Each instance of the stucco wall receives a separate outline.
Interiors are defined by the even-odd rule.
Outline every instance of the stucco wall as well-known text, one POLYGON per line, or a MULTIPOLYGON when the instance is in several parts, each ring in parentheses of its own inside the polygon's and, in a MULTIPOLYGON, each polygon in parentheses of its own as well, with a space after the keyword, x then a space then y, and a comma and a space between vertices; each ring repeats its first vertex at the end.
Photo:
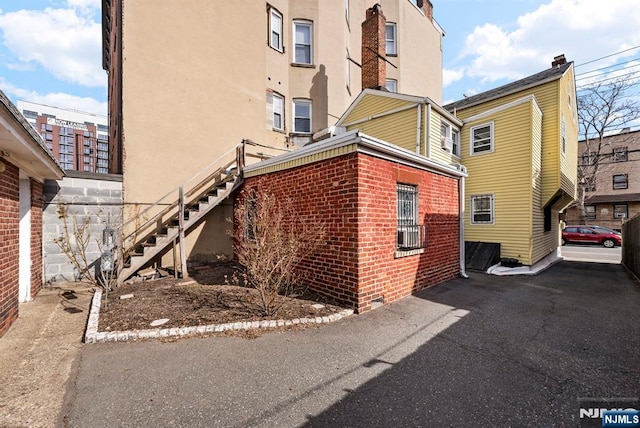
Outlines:
POLYGON ((100 253, 96 239, 102 239, 102 233, 108 221, 115 227, 120 223, 122 208, 122 182, 121 177, 112 175, 79 173, 69 172, 67 177, 61 180, 46 180, 44 187, 43 237, 43 247, 44 277, 45 282, 54 282, 60 280, 75 281, 78 277, 78 272, 54 241, 64 233, 64 225, 63 220, 59 218, 57 211, 60 205, 64 204, 68 207, 69 219, 69 230, 72 234, 72 216, 80 222, 87 216, 89 217, 91 238, 87 253, 89 263, 99 262, 100 253))

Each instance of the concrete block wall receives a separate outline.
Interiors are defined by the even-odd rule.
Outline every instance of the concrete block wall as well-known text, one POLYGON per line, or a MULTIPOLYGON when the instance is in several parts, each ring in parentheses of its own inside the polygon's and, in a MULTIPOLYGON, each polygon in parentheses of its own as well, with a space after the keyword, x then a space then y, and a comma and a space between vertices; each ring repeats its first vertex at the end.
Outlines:
MULTIPOLYGON (((453 278, 459 273, 458 180, 362 154, 350 154, 296 168, 264 175, 272 192, 281 197, 295 197, 299 216, 309 221, 324 221, 327 231, 326 244, 310 258, 302 262, 300 268, 307 272, 307 285, 317 291, 335 298, 361 312, 369 311, 373 300, 381 298, 387 303, 428 287, 453 278), (428 243, 423 253, 396 258, 397 218, 397 183, 418 185, 419 219, 428 226, 428 243)), ((256 186, 260 176, 245 180, 245 188, 256 186)))
MULTIPOLYGON (((103 231, 109 221, 114 228, 120 225, 122 216, 122 177, 117 175, 95 174, 68 171, 68 176, 60 180, 46 180, 44 187, 43 243, 44 281, 49 283, 61 280, 73 281, 78 279, 78 272, 58 246, 54 240, 64 234, 64 221, 58 217, 58 207, 62 204, 67 205, 69 216, 75 216, 79 223, 88 216, 90 220, 90 227, 91 239, 87 254, 89 263, 99 263, 101 253, 96 239, 101 241, 103 231)), ((68 221, 70 234, 72 232, 72 223, 70 217, 68 221)))

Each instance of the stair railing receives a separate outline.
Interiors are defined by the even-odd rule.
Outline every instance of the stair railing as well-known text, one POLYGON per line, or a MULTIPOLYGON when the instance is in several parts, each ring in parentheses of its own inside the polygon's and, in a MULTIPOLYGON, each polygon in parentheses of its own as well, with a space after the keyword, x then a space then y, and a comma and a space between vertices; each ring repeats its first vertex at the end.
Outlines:
POLYGON ((181 201, 184 207, 207 192, 218 177, 234 174, 240 176, 245 162, 245 142, 243 141, 208 164, 188 179, 161 197, 139 213, 125 221, 117 228, 123 243, 129 242, 131 247, 139 243, 139 238, 146 239, 152 232, 161 227, 177 213, 181 201), (151 213, 158 210, 161 206, 165 207, 147 219, 144 219, 151 213), (143 218, 143 224, 132 226, 136 221, 141 221, 143 218), (181 191, 185 197, 180 198, 181 191), (213 167, 218 167, 211 173, 213 167), (206 174, 204 178, 200 177, 206 174))

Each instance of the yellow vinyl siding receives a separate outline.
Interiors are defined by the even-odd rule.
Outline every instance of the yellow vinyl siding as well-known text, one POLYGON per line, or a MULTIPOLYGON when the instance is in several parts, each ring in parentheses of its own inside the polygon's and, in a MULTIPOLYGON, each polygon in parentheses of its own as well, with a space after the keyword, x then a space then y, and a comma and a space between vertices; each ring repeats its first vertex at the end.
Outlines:
POLYGON ((532 247, 531 264, 535 264, 557 248, 558 244, 558 211, 552 211, 551 223, 552 227, 551 231, 544 231, 544 207, 542 203, 542 173, 541 166, 542 144, 542 126, 543 118, 540 110, 534 109, 532 117, 532 200, 532 247))
MULTIPOLYGON (((452 153, 443 149, 441 141, 441 123, 443 120, 451 125, 455 129, 456 125, 445 119, 435 110, 435 109, 431 108, 431 113, 428 139, 428 143, 430 148, 430 158, 436 161, 446 164, 450 164, 455 162, 459 162, 459 158, 452 156, 452 153)), ((429 109, 428 104, 425 109, 425 113, 427 113, 429 109)))
POLYGON ((344 146, 309 155, 291 160, 286 160, 276 164, 270 165, 251 171, 244 171, 244 177, 251 177, 298 167, 320 161, 336 157, 342 156, 349 153, 353 153, 357 151, 357 144, 354 143, 344 146))
POLYGON ((567 73, 562 78, 560 82, 560 109, 561 113, 564 117, 566 126, 566 145, 567 149, 565 155, 561 156, 560 169, 560 186, 562 190, 573 198, 576 198, 577 170, 577 163, 578 157, 577 148, 578 130, 576 97, 574 85, 573 69, 569 69, 567 73), (571 101, 568 96, 569 88, 571 92, 571 101))
POLYGON ((341 119, 342 126, 348 125, 351 130, 350 124, 356 121, 359 121, 375 115, 380 115, 393 110, 404 107, 409 107, 416 104, 406 100, 404 100, 370 94, 363 97, 360 101, 347 116, 341 119))
POLYGON ((357 129, 366 134, 411 151, 415 153, 416 149, 418 132, 418 107, 380 117, 347 127, 347 131, 357 129))
POLYGON ((467 208, 465 215, 465 241, 501 242, 501 257, 513 257, 526 264, 531 264, 532 196, 532 111, 535 107, 533 99, 494 114, 465 124, 462 134, 462 163, 467 167, 469 178, 466 183, 467 208), (494 225, 477 224, 471 224, 471 195, 493 194, 494 198, 494 225), (470 131, 471 127, 493 123, 493 152, 470 156, 470 131))

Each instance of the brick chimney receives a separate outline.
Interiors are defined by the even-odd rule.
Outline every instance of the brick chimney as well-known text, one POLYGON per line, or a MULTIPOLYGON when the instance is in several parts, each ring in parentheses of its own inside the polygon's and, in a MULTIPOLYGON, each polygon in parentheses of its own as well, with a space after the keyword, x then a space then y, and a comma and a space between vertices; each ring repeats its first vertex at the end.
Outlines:
POLYGON ((555 56, 553 61, 552 63, 552 67, 558 67, 558 66, 566 64, 566 62, 567 62, 564 54, 562 54, 558 56, 555 56))
POLYGON ((433 6, 430 0, 423 0, 422 3, 422 8, 425 15, 430 21, 433 21, 433 6))
POLYGON ((385 31, 386 19, 379 4, 377 4, 366 10, 366 19, 362 24, 362 89, 368 88, 383 89, 386 85, 386 44, 385 31))

